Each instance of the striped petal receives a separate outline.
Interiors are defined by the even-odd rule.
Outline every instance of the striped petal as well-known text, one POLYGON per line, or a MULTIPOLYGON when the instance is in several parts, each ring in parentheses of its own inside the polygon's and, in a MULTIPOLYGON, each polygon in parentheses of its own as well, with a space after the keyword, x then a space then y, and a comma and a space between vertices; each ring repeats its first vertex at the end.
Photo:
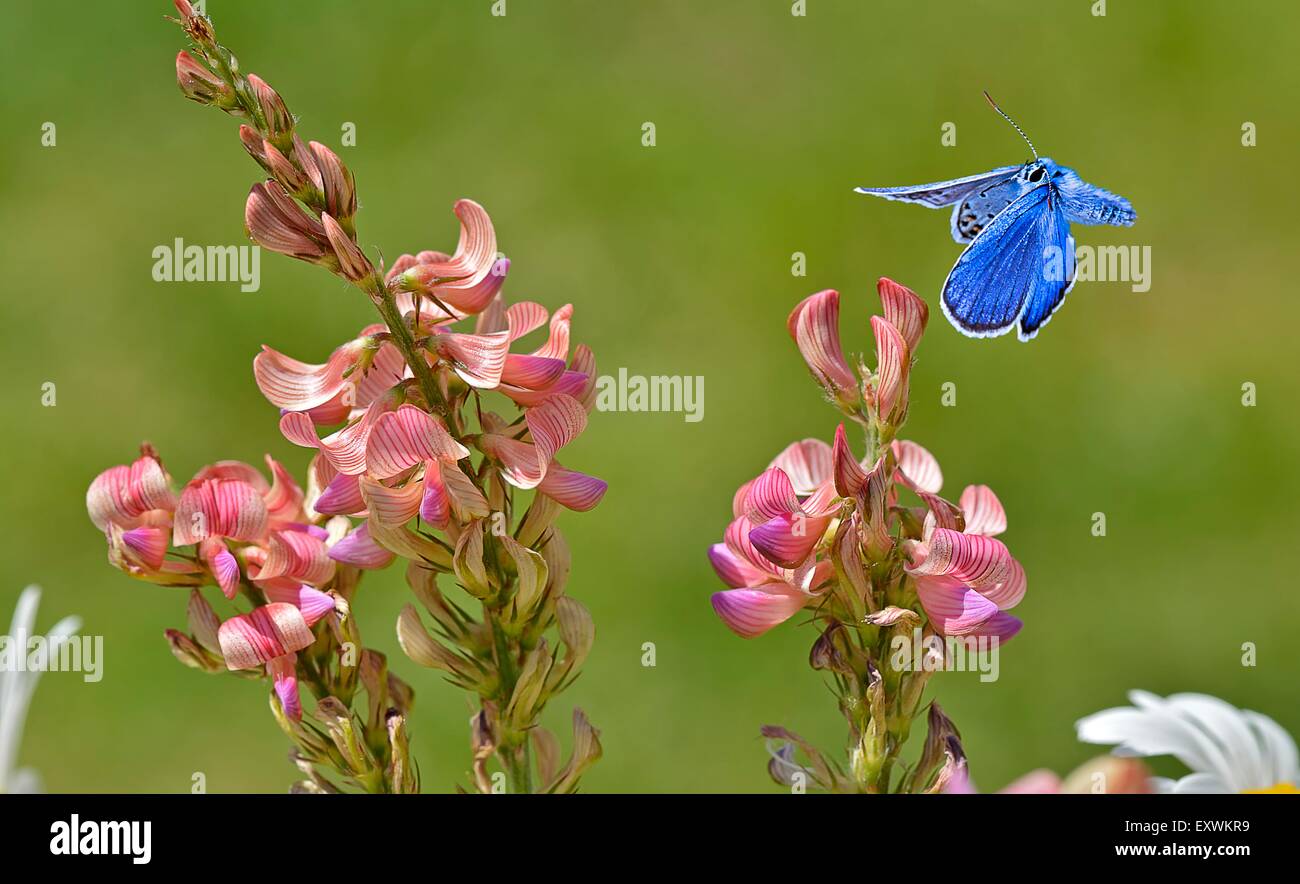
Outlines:
POLYGON ((506 357, 499 380, 517 387, 535 390, 545 389, 556 383, 565 373, 567 366, 564 360, 539 356, 514 354, 510 354, 506 357))
POLYGON ((253 361, 254 378, 260 390, 272 405, 290 411, 306 411, 323 405, 338 396, 349 383, 343 375, 355 365, 363 350, 363 341, 354 340, 336 349, 325 364, 308 364, 289 357, 265 345, 253 361))
POLYGON ((472 200, 462 199, 455 204, 454 211, 461 223, 459 242, 454 255, 448 260, 421 260, 402 275, 407 283, 429 289, 439 278, 452 280, 437 285, 438 298, 451 306, 469 313, 481 312, 495 296, 504 279, 504 273, 493 273, 497 263, 497 241, 490 218, 482 206, 472 200))
POLYGON ((307 585, 283 586, 278 585, 264 587, 264 593, 270 602, 288 602, 299 608, 308 626, 312 626, 328 614, 335 610, 335 598, 329 594, 307 585))
POLYGON ((854 498, 861 492, 867 480, 867 475, 853 455, 848 443, 843 423, 837 426, 832 454, 834 481, 834 487, 840 496, 846 498, 854 498))
POLYGON ((92 522, 103 532, 112 523, 124 528, 133 528, 140 524, 142 515, 154 510, 174 511, 176 502, 170 486, 170 479, 155 456, 144 455, 129 466, 116 466, 97 475, 87 490, 86 499, 87 510, 92 522))
POLYGON ((858 395, 856 377, 844 357, 839 340, 838 318, 840 294, 834 290, 824 290, 808 297, 799 303, 790 314, 787 323, 788 329, 814 377, 832 397, 856 402, 858 395))
POLYGON ((240 568, 237 560, 222 540, 216 537, 209 537, 199 544, 199 556, 208 567, 219 587, 227 599, 233 599, 240 584, 240 568))
POLYGON ((454 461, 469 455, 468 450, 451 437, 441 422, 425 411, 411 404, 404 404, 394 412, 386 413, 376 420, 368 440, 365 462, 372 474, 383 479, 395 475, 426 460, 454 461))
POLYGON ((428 461, 425 465, 424 477, 421 486, 422 491, 418 511, 422 520, 439 528, 446 528, 450 521, 450 501, 442 478, 440 464, 435 461, 428 461))
POLYGON ((167 528, 142 526, 138 528, 127 530, 121 534, 121 542, 135 559, 152 570, 161 569, 168 547, 171 533, 167 528))
POLYGON ((570 340, 570 327, 573 308, 571 304, 567 304, 555 311, 551 318, 548 340, 531 355, 544 358, 557 359, 562 361, 567 360, 570 340))
POLYGON ((267 508, 258 489, 243 481, 228 479, 208 479, 187 485, 178 502, 173 527, 173 543, 177 546, 192 545, 210 537, 222 537, 244 541, 258 540, 266 533, 269 523, 267 508))
POLYGON ((395 557, 392 552, 376 543, 369 535, 368 523, 363 523, 328 550, 328 556, 337 562, 364 569, 381 569, 390 564, 395 557))
POLYGON ((271 603, 254 609, 248 614, 238 615, 225 621, 217 633, 223 656, 229 669, 233 670, 253 668, 265 664, 278 657, 304 649, 313 643, 314 637, 301 612, 295 605, 288 603, 271 603))
POLYGON ((370 520, 388 526, 397 526, 404 525, 413 518, 420 509, 424 491, 423 482, 413 480, 400 488, 393 488, 367 476, 360 479, 360 490, 368 511, 370 520))
POLYGON ((273 682, 274 689, 286 717, 292 721, 301 721, 302 709, 296 674, 296 654, 291 654, 277 657, 267 663, 267 671, 273 682))
POLYGON ((926 576, 948 576, 970 587, 979 588, 1003 582, 1012 576, 1012 558, 1004 544, 995 539, 937 527, 928 542, 909 542, 912 565, 907 569, 910 574, 926 576))
POLYGON ((877 290, 883 306, 884 319, 897 329, 906 343, 908 352, 913 353, 918 345, 928 321, 928 307, 925 301, 908 288, 890 279, 883 277, 878 280, 877 290))
POLYGON ((907 487, 915 491, 922 491, 934 494, 939 492, 942 487, 943 479, 942 472, 936 458, 926 449, 918 444, 907 440, 894 440, 892 446, 901 480, 907 487))
POLYGON ((800 503, 790 479, 784 471, 778 468, 770 468, 749 483, 745 504, 745 514, 750 521, 757 525, 779 517, 801 512, 800 503))
POLYGON ((874 387, 874 407, 879 419, 883 422, 894 423, 898 408, 906 406, 905 393, 910 362, 906 343, 898 329, 881 317, 872 315, 871 323, 877 349, 877 370, 874 387))
POLYGON ((720 579, 728 586, 734 588, 748 588, 771 582, 772 575, 755 567, 736 554, 723 542, 711 546, 708 553, 710 562, 720 579))
POLYGON ((508 332, 511 343, 547 323, 548 310, 539 303, 524 301, 510 305, 505 311, 508 332))
POLYGON ((1002 610, 1008 610, 1018 605, 1025 595, 1027 587, 1027 579, 1023 568, 1017 559, 1011 558, 1009 574, 1002 582, 981 588, 981 592, 1002 610))
POLYGON ((771 461, 767 468, 777 468, 783 471, 790 479, 796 494, 803 496, 814 493, 833 474, 833 448, 820 439, 808 438, 789 445, 771 461))
MULTIPOLYGON (((556 394, 563 394, 585 403, 591 378, 584 373, 568 370, 551 386, 543 390, 532 390, 504 383, 497 390, 511 399, 518 405, 525 408, 532 408, 543 404, 556 394)), ((584 411, 589 411, 584 405, 584 411)))
POLYGON ((1007 527, 1007 520, 1005 510, 997 497, 989 487, 984 485, 971 485, 964 489, 960 498, 960 506, 965 518, 965 530, 969 533, 991 536, 1003 533, 1007 527))
POLYGON ((742 638, 754 638, 764 633, 795 615, 805 604, 805 598, 783 591, 767 592, 760 588, 723 590, 713 594, 710 600, 715 612, 727 627, 742 638))
POLYGON ((478 446, 485 454, 497 462, 503 479, 515 487, 526 490, 537 487, 545 477, 547 463, 542 460, 536 445, 496 434, 485 434, 479 437, 478 446))
POLYGON ((525 420, 543 465, 549 462, 557 451, 577 438, 586 427, 587 414, 581 403, 571 396, 563 394, 554 394, 538 406, 526 411, 525 420))
POLYGON ((334 515, 338 514, 351 515, 364 511, 365 505, 360 492, 359 483, 360 477, 356 475, 337 474, 325 488, 312 507, 319 513, 327 515, 334 515))
POLYGON ((358 475, 366 471, 367 445, 372 427, 379 418, 387 414, 385 401, 377 400, 369 405, 361 418, 332 434, 323 438, 319 437, 312 422, 305 414, 298 412, 289 412, 283 415, 280 422, 281 431, 287 440, 303 447, 317 448, 338 473, 352 475, 358 475))
POLYGON ((934 628, 944 635, 967 635, 998 613, 998 607, 984 596, 955 580, 948 578, 923 578, 916 579, 917 593, 922 605, 934 628))
POLYGON ((753 528, 749 534, 749 540, 764 558, 784 568, 796 568, 803 564, 821 538, 831 521, 830 517, 814 517, 798 512, 773 518, 753 528))
POLYGON ((485 497, 469 476, 455 463, 439 462, 438 467, 439 475, 453 513, 460 522, 467 522, 473 519, 486 517, 490 512, 490 507, 485 497))
POLYGON ((561 379, 570 375, 578 375, 584 379, 578 390, 559 389, 559 381, 555 392, 567 392, 582 403, 585 410, 589 413, 593 410, 595 404, 597 380, 595 357, 590 348, 585 344, 579 344, 574 349, 574 353, 569 366, 570 370, 561 379))
POLYGON ((292 522, 300 522, 304 520, 304 493, 290 473, 277 461, 268 454, 264 457, 273 478, 272 484, 263 494, 263 500, 267 509, 269 524, 273 527, 279 527, 292 522))
POLYGON ((502 332, 482 335, 445 332, 434 336, 433 343, 440 357, 450 363, 453 369, 469 386, 481 389, 493 389, 499 385, 507 360, 509 344, 508 333, 502 332))
POLYGON ((329 557, 324 540, 312 533, 295 530, 282 530, 272 532, 267 545, 267 558, 254 579, 259 582, 281 577, 288 577, 301 582, 319 586, 334 576, 336 562, 329 557))
POLYGON ((581 512, 589 511, 600 502, 609 487, 605 481, 561 466, 552 462, 537 490, 571 510, 581 512))

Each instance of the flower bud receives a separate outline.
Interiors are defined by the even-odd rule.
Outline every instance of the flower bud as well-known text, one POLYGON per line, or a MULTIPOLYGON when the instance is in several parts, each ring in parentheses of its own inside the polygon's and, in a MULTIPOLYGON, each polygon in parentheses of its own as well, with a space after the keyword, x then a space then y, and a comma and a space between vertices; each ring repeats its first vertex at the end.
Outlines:
POLYGON ((268 181, 252 185, 246 204, 245 213, 246 228, 251 238, 265 248, 303 260, 324 265, 333 270, 338 268, 339 262, 323 225, 299 209, 277 181, 268 181))
POLYGON ((255 74, 249 74, 247 78, 248 84, 265 122, 268 135, 275 141, 288 141, 292 134, 295 122, 283 100, 273 88, 255 74))
POLYGON ((211 673, 220 672, 223 668, 219 660, 209 654, 192 639, 187 635, 173 629, 166 629, 165 634, 172 652, 176 659, 188 667, 211 673))
POLYGON ((544 638, 527 654, 504 714, 512 730, 522 732, 531 727, 547 698, 546 683, 553 661, 552 655, 544 638))
POLYGON ((453 569, 459 581, 471 595, 481 599, 487 597, 492 590, 484 563, 484 545, 483 522, 480 518, 470 523, 458 538, 453 558, 453 569))
POLYGON ((556 613, 560 637, 568 649, 565 659, 568 666, 577 668, 587 656, 594 642, 594 622, 588 609, 576 600, 568 597, 561 597, 556 603, 556 613))
POLYGON ((352 233, 352 219, 357 209, 355 185, 353 175, 334 152, 320 142, 311 141, 308 148, 314 160, 320 179, 318 183, 324 195, 325 209, 328 214, 334 217, 345 230, 352 233))
POLYGON ((405 716, 391 711, 387 716, 386 723, 390 754, 390 759, 386 775, 392 792, 396 794, 412 794, 418 792, 418 781, 410 758, 409 743, 405 716))
POLYGON ((187 99, 203 104, 214 104, 225 109, 233 108, 235 101, 233 89, 219 77, 192 57, 188 52, 180 51, 176 59, 176 68, 178 84, 183 94, 187 99))
POLYGON ((557 793, 566 793, 574 791, 582 774, 600 758, 603 752, 599 739, 599 731, 593 727, 583 711, 579 708, 575 708, 573 716, 573 751, 564 769, 558 774, 551 791, 557 793))
POLYGON ((844 357, 839 340, 838 318, 840 294, 834 290, 826 290, 810 296, 799 303, 791 313, 787 321, 788 329, 814 377, 836 404, 846 411, 851 411, 857 407, 859 400, 858 381, 844 357))
POLYGON ((321 221, 330 245, 337 259, 340 273, 351 282, 358 283, 374 275, 374 268, 359 247, 333 217, 326 213, 322 213, 321 221))
POLYGON ((187 611, 189 629, 200 646, 215 654, 222 654, 218 637, 218 633, 221 623, 217 614, 198 589, 191 590, 187 611))

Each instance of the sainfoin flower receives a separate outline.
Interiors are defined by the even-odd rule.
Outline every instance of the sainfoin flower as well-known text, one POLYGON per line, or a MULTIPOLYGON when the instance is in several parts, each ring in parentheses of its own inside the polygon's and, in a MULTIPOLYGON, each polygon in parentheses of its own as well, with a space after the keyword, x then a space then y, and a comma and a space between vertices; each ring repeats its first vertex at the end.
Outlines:
MULTIPOLYGON (((817 383, 846 419, 830 442, 814 438, 793 442, 733 495, 732 518, 723 539, 709 550, 710 563, 728 588, 712 595, 713 609, 728 628, 744 638, 755 638, 803 611, 820 630, 809 657, 812 667, 831 672, 851 731, 850 770, 846 776, 807 744, 779 728, 784 744, 773 757, 774 777, 786 783, 792 770, 805 769, 819 787, 834 791, 883 791, 889 788, 892 762, 908 730, 900 721, 914 716, 930 673, 948 660, 944 654, 900 655, 921 660, 925 671, 912 671, 889 654, 893 640, 981 641, 1006 641, 1017 633, 1022 623, 1006 611, 1021 602, 1026 590, 1025 571, 998 537, 1008 527, 1004 508, 992 490, 982 485, 967 486, 956 505, 940 497, 944 476, 936 458, 920 444, 896 437, 908 414, 911 367, 929 316, 925 303, 903 285, 882 278, 877 286, 883 313, 869 318, 875 365, 850 364, 839 341, 840 293, 830 289, 800 301, 787 320, 788 331, 817 383), (850 439, 850 428, 863 434, 865 454, 859 458, 850 439), (796 749, 810 758, 808 767, 794 760, 796 749)), ((897 785, 903 790, 926 790, 944 760, 938 751, 897 785)))
POLYGON ((1300 793, 1300 761, 1295 740, 1270 717, 1253 711, 1239 709, 1220 699, 1205 694, 1183 693, 1162 697, 1136 689, 1128 694, 1132 706, 1107 709, 1081 719, 1076 726, 1080 741, 1114 746, 1113 753, 1125 757, 1174 756, 1193 772, 1176 780, 1153 776, 1149 782, 1155 791, 1181 793, 1300 793))

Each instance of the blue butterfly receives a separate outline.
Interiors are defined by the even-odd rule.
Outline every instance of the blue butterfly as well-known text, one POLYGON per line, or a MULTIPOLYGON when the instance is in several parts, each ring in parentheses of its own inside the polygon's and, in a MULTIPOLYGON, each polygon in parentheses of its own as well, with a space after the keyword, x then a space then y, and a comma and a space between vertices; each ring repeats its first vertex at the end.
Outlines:
POLYGON ((1025 133, 984 93, 989 102, 1026 139, 1034 158, 1021 165, 1000 167, 989 172, 948 181, 904 187, 856 188, 857 192, 937 208, 954 205, 950 228, 955 242, 968 244, 942 286, 941 306, 946 317, 963 334, 973 337, 1002 336, 1018 323, 1020 341, 1030 341, 1050 319, 1075 281, 1074 250, 1069 223, 1132 226, 1137 216, 1128 200, 1083 181, 1075 171, 1039 155, 1025 133))

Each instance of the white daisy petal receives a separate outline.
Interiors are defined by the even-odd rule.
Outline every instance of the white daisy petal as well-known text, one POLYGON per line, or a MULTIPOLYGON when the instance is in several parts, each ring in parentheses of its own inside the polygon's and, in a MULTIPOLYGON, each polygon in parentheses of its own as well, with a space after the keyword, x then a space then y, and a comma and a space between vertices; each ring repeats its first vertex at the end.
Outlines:
POLYGON ((1231 794, 1237 791, 1226 784, 1218 777, 1209 773, 1193 773, 1178 780, 1174 785, 1173 792, 1177 794, 1231 794))
POLYGON ((1114 708, 1093 714, 1076 722, 1077 736, 1082 742, 1115 745, 1115 754, 1145 757, 1163 755, 1173 755, 1194 771, 1214 772, 1227 779, 1227 769, 1221 751, 1195 727, 1168 711, 1162 706, 1141 709, 1129 708, 1114 708))
POLYGON ((1248 721, 1260 741, 1264 755, 1271 785, 1285 783, 1300 787, 1300 756, 1295 742, 1288 733, 1270 717, 1248 710, 1243 710, 1242 714, 1248 721))
POLYGON ((1194 693, 1171 694, 1167 699, 1170 709, 1201 729, 1223 749, 1223 756, 1230 775, 1225 779, 1234 792, 1257 788, 1264 788, 1274 783, 1265 767, 1259 743, 1239 709, 1215 697, 1194 693))

